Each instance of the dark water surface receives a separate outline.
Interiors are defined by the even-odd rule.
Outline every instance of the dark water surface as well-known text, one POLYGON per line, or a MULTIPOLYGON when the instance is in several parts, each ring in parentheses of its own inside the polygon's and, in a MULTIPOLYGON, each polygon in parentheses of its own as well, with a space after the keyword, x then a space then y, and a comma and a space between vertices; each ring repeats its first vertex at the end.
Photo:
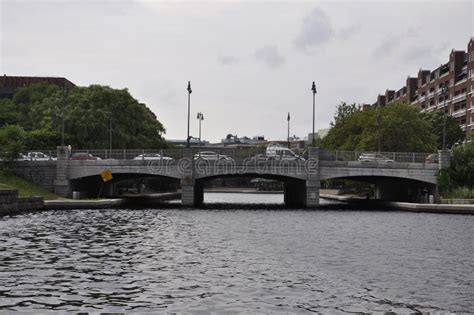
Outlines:
MULTIPOLYGON (((0 218, 0 312, 7 313, 15 310, 32 313, 57 311, 118 312, 176 312, 232 314, 237 313, 341 313, 394 311, 404 313, 423 311, 474 312, 474 216, 424 214, 400 212, 342 210, 286 210, 268 205, 250 210, 228 205, 222 210, 151 209, 137 210, 125 209, 54 211, 0 218)), ((282 195, 206 194, 206 202, 225 202, 229 197, 242 202, 282 202, 282 195)))

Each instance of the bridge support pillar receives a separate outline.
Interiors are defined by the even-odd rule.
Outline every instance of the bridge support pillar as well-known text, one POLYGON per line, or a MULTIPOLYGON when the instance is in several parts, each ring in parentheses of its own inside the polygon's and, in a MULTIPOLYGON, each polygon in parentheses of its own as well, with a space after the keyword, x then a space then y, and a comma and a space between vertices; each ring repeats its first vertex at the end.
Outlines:
POLYGON ((70 197, 71 193, 71 189, 70 180, 68 179, 69 165, 69 159, 70 151, 67 146, 57 146, 57 159, 56 176, 54 182, 54 192, 58 195, 65 197, 70 197))
POLYGON ((305 193, 306 201, 306 207, 315 207, 319 206, 320 185, 320 181, 318 180, 307 180, 306 183, 306 195, 305 193))
POLYGON ((198 206, 202 204, 204 197, 203 187, 202 183, 198 182, 199 181, 183 179, 181 182, 181 202, 183 206, 187 206, 191 207, 194 206, 198 206))
POLYGON ((307 169, 308 173, 305 187, 304 192, 305 190, 305 205, 310 208, 319 206, 320 185, 319 168, 319 148, 313 147, 308 148, 308 154, 307 169))

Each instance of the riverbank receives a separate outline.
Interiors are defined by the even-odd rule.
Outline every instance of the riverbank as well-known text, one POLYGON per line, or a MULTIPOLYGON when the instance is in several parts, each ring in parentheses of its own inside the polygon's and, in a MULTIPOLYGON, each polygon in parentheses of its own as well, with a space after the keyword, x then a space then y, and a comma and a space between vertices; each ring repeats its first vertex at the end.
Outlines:
POLYGON ((39 197, 18 197, 18 190, 14 189, 0 189, 0 216, 22 213, 28 211, 40 210, 44 208, 43 198, 39 197))
POLYGON ((474 215, 474 204, 434 204, 418 203, 400 202, 376 200, 368 200, 361 197, 330 194, 321 194, 320 198, 337 201, 341 201, 367 208, 382 208, 394 210, 399 210, 413 212, 438 213, 439 214, 453 214, 474 215))
POLYGON ((0 189, 13 189, 18 191, 19 197, 41 197, 45 199, 50 200, 63 199, 63 198, 47 190, 46 189, 12 174, 8 170, 0 169, 0 189))
POLYGON ((85 199, 75 200, 71 199, 55 200, 45 200, 44 205, 44 210, 52 210, 89 209, 98 209, 113 208, 121 206, 143 206, 150 205, 157 203, 181 198, 181 192, 165 192, 163 193, 157 193, 145 195, 125 195, 121 198, 107 199, 85 199))

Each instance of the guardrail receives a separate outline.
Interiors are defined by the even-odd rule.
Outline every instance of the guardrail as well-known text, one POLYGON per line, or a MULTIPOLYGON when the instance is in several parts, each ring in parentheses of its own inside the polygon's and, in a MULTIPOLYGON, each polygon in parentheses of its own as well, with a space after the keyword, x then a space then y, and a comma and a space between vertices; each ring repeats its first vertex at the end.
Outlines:
POLYGON ((323 161, 360 161, 367 162, 374 161, 382 162, 419 163, 438 163, 437 153, 420 153, 398 152, 385 152, 363 151, 331 151, 321 150, 320 153, 319 159, 323 161))
MULTIPOLYGON (((180 160, 184 157, 185 148, 178 149, 128 149, 100 150, 96 149, 86 150, 71 150, 71 160, 159 160, 170 163, 180 160)), ((308 154, 307 150, 292 150, 295 156, 285 156, 284 153, 279 155, 266 155, 266 147, 244 148, 206 147, 198 148, 191 148, 194 159, 223 160, 232 160, 238 162, 252 161, 281 160, 301 160, 308 159, 308 154)), ((438 163, 437 153, 384 152, 364 151, 333 151, 320 149, 319 154, 319 160, 324 161, 359 161, 364 162, 371 161, 382 162, 421 163, 438 163)), ((33 150, 24 153, 17 159, 20 161, 45 161, 57 159, 57 150, 33 150)), ((0 160, 5 156, 0 152, 0 160)))

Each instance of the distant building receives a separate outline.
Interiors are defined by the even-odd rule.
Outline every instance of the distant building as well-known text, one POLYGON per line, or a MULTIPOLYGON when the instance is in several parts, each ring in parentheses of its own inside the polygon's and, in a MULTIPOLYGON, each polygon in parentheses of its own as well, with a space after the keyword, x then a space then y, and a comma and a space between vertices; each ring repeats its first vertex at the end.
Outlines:
POLYGON ((255 146, 265 144, 268 142, 263 135, 261 136, 255 136, 252 138, 250 138, 246 136, 240 138, 236 135, 228 134, 225 139, 221 139, 221 145, 226 146, 230 146, 237 147, 235 146, 248 147, 255 146))
MULTIPOLYGON (((187 143, 188 142, 184 139, 182 140, 178 139, 171 140, 167 139, 166 141, 171 144, 178 147, 186 147, 187 143)), ((191 138, 190 141, 190 146, 193 147, 198 147, 199 145, 199 139, 197 138, 191 138)), ((205 140, 201 140, 201 146, 205 147, 210 145, 210 142, 205 140)))
POLYGON ((377 100, 372 106, 384 106, 389 105, 394 102, 402 102, 414 105, 420 108, 422 112, 443 111, 457 120, 461 128, 467 134, 471 131, 474 135, 474 38, 471 38, 467 47, 467 51, 461 50, 452 50, 449 56, 449 61, 441 65, 432 71, 428 70, 420 69, 415 77, 407 77, 405 85, 396 91, 387 89, 383 95, 378 95, 377 100), (447 94, 443 92, 447 89, 447 94))
POLYGON ((76 85, 65 78, 61 77, 41 77, 19 76, 8 76, 5 74, 2 76, 0 76, 0 99, 5 98, 12 98, 15 92, 18 88, 25 87, 37 83, 46 83, 55 85, 61 88, 68 89, 68 90, 74 88, 76 85))

